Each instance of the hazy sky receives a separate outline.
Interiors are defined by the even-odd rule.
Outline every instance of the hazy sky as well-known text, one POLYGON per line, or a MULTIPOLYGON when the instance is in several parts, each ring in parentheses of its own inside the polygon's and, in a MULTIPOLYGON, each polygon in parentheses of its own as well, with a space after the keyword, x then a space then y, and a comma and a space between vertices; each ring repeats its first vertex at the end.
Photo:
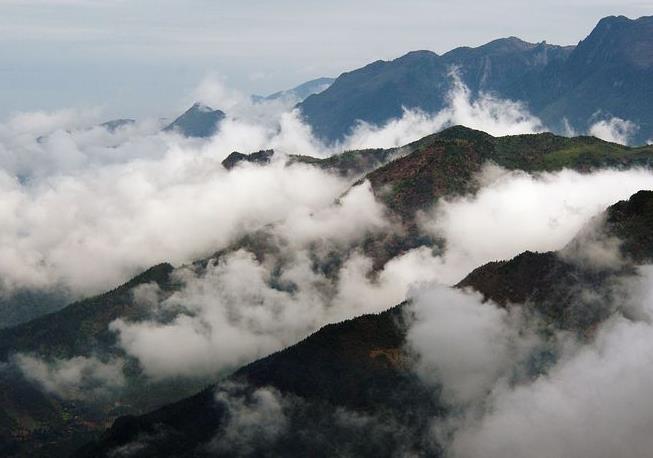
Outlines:
POLYGON ((133 117, 171 115, 185 103, 190 92, 207 74, 220 75, 230 86, 248 93, 268 94, 319 76, 334 76, 378 59, 390 59, 416 49, 429 49, 440 53, 461 45, 475 46, 499 37, 514 35, 529 41, 574 44, 586 36, 601 17, 618 14, 634 17, 653 14, 653 0, 552 0, 536 2, 521 0, 333 0, 327 1, 293 0, 0 0, 0 120, 17 111, 48 110, 70 107, 102 107, 107 117, 133 117))

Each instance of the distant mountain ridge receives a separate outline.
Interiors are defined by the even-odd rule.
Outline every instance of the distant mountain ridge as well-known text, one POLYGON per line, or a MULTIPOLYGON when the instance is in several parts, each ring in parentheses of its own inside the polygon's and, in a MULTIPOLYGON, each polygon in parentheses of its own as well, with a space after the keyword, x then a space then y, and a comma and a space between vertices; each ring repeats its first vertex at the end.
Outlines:
MULTIPOLYGON (((221 122, 225 119, 226 115, 222 110, 212 108, 200 102, 196 102, 188 109, 162 130, 166 132, 177 132, 187 137, 198 138, 208 138, 215 134, 218 130, 221 122)), ((286 99, 292 103, 300 102, 310 95, 321 92, 330 86, 334 80, 333 78, 319 78, 304 83, 294 88, 277 92, 266 97, 252 96, 253 102, 257 103, 282 99, 286 99)), ((121 127, 135 123, 130 119, 118 119, 101 124, 108 130, 112 132, 121 127)))
POLYGON ((265 100, 269 101, 284 98, 294 99, 300 102, 304 100, 311 95, 325 91, 335 80, 335 78, 321 77, 301 84, 291 89, 276 92, 265 97, 259 96, 253 96, 254 101, 260 101, 265 100))
POLYGON ((588 37, 576 46, 556 46, 543 42, 538 44, 528 43, 514 37, 496 40, 476 48, 460 47, 441 55, 428 51, 414 51, 392 61, 378 61, 356 70, 344 73, 324 92, 311 96, 298 105, 306 120, 321 139, 330 142, 342 139, 359 119, 377 125, 402 115, 402 107, 422 110, 430 113, 439 111, 445 106, 447 93, 451 87, 450 71, 455 68, 463 81, 475 95, 480 91, 494 93, 503 98, 521 101, 550 128, 562 132, 569 125, 579 132, 586 132, 591 123, 602 117, 616 116, 639 125, 634 141, 641 144, 653 137, 653 16, 633 20, 620 16, 603 18, 588 37))

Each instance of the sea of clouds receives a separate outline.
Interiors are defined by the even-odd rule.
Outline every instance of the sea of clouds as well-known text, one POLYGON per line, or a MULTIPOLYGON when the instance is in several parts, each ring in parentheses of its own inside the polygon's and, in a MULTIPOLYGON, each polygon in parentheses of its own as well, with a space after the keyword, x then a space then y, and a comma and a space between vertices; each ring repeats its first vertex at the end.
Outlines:
MULTIPOLYGON (((346 149, 400 146, 452 125, 461 124, 497 135, 540 132, 547 128, 521 104, 484 94, 476 98, 456 79, 446 109, 433 115, 406 109, 402 118, 377 127, 360 122, 349 137, 337 145, 321 145, 287 101, 255 103, 208 78, 192 96, 229 114, 214 137, 203 140, 162 132, 160 120, 144 120, 112 130, 101 127, 100 112, 69 111, 19 114, 0 125, 0 291, 7 295, 20 290, 66 289, 71 297, 83 297, 110 289, 159 262, 173 262, 181 289, 166 295, 155 285, 144 285, 133 291, 134 301, 151 308, 151 317, 135 322, 120 318, 109 325, 125 355, 138 361, 145 375, 157 381, 172 377, 213 377, 292 344, 326 324, 386 309, 411 296, 416 319, 408 335, 413 350, 422 356, 418 374, 442 384, 446 398, 461 412, 447 424, 433 420, 433 435, 446 443, 452 456, 524 456, 537 449, 536 456, 644 456, 651 447, 647 425, 653 424, 646 398, 651 398, 651 275, 646 268, 630 299, 642 319, 635 322, 617 314, 600 328, 589 344, 561 334, 557 342, 562 356, 547 374, 515 385, 508 377, 541 342, 523 316, 482 300, 477 294, 449 288, 473 269, 489 261, 508 259, 524 251, 561 250, 598 212, 640 190, 653 188, 653 173, 646 170, 606 170, 583 174, 569 170, 533 175, 487 165, 479 176, 480 190, 472 195, 443 200, 418 218, 421 233, 447 241, 445 252, 420 247, 391 260, 378 272, 358 247, 367 236, 399 230, 366 181, 350 190, 353 180, 304 164, 287 165, 283 155, 300 154, 326 157, 346 149), (245 234, 262 230, 281 248, 281 255, 262 260, 242 248, 229 253, 198 271, 187 264, 230 246, 245 234), (269 166, 243 164, 228 172, 219 164, 231 151, 249 152, 271 148, 279 153, 269 166), (314 269, 315 256, 324 259, 335 251, 342 258, 335 274, 314 269)), ((47 362, 34 355, 19 355, 15 361, 26 376, 61 397, 75 399, 100 395, 125 385, 122 359, 103 361, 89 355, 47 362)), ((589 133, 611 141, 627 143, 636 129, 629 121, 613 119, 596 122, 589 133)), ((276 414, 280 407, 272 394, 261 392, 258 400, 276 414)), ((269 418, 259 409, 250 415, 269 418)))

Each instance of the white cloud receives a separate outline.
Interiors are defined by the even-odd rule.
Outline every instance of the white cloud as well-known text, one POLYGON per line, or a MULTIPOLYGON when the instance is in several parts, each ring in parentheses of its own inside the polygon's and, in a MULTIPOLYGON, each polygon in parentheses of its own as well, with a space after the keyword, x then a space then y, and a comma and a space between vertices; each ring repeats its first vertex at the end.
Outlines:
POLYGON ((27 188, 6 175, 1 175, 0 192, 4 197, 0 210, 4 223, 0 233, 0 269, 5 287, 22 286, 44 286, 61 283, 76 291, 91 292, 114 286, 139 270, 165 260, 179 264, 212 253, 246 231, 283 218, 289 213, 303 207, 315 209, 329 205, 346 187, 346 182, 315 169, 303 166, 284 167, 281 163, 267 167, 243 167, 228 174, 211 155, 194 155, 175 148, 159 161, 141 160, 85 172, 75 177, 56 177, 27 188))
POLYGON ((271 388, 259 388, 244 397, 243 393, 246 388, 230 383, 224 383, 218 389, 215 396, 217 402, 223 405, 228 410, 228 419, 215 438, 209 445, 210 449, 218 453, 232 452, 236 450, 240 455, 248 455, 263 444, 270 444, 287 430, 289 421, 285 413, 286 403, 282 396, 275 390, 271 388))
POLYGON ((15 362, 27 379, 36 382, 41 385, 43 389, 64 399, 92 399, 106 395, 112 390, 122 388, 126 383, 123 371, 124 362, 119 359, 104 362, 94 357, 77 356, 70 359, 56 359, 52 361, 47 361, 30 355, 20 354, 15 357, 15 362))
MULTIPOLYGON (((269 168, 244 167, 227 174, 217 163, 234 150, 248 152, 271 148, 281 152, 323 156, 336 152, 321 145, 296 113, 278 102, 253 103, 250 99, 224 87, 218 79, 202 82, 195 95, 233 110, 214 137, 205 141, 159 132, 160 124, 151 120, 110 131, 97 126, 98 114, 70 111, 16 115, 0 128, 0 214, 4 223, 0 231, 0 268, 3 289, 62 287, 71 289, 74 294, 91 294, 120 283, 139 270, 161 261, 184 263, 223 247, 236 235, 245 230, 290 217, 285 226, 301 237, 300 230, 319 230, 320 224, 338 225, 341 230, 330 233, 352 236, 360 229, 347 223, 357 219, 340 211, 340 221, 323 212, 320 220, 304 218, 302 227, 294 217, 325 207, 346 189, 348 183, 313 169, 282 166, 280 158, 269 168)), ((514 122, 529 131, 531 125, 517 105, 485 97, 473 103, 466 88, 458 81, 449 108, 421 127, 424 115, 409 112, 402 120, 368 134, 352 136, 345 146, 391 146, 411 140, 453 122, 477 121, 483 127, 503 128, 514 122)), ((372 205, 367 193, 368 204, 354 206, 361 211, 374 213, 378 229, 383 226, 382 211, 372 205)))
POLYGON ((444 286, 433 286, 416 290, 411 296, 410 312, 414 314, 414 323, 410 326, 407 336, 408 348, 418 353, 417 371, 428 382, 436 381, 442 384, 444 401, 456 405, 471 403, 485 397, 501 377, 505 377, 510 369, 518 363, 537 342, 536 338, 520 332, 518 309, 510 313, 490 302, 484 303, 481 294, 457 290, 444 286))
POLYGON ((644 269, 646 273, 643 282, 648 293, 640 305, 648 312, 646 321, 630 321, 618 315, 600 328, 592 341, 579 347, 571 356, 562 359, 549 373, 534 380, 514 387, 498 386, 489 398, 488 407, 480 418, 471 420, 455 437, 450 450, 453 457, 557 456, 574 457, 609 457, 618 456, 641 457, 649 456, 653 443, 648 426, 653 423, 653 359, 653 328, 651 324, 651 280, 650 269, 644 269))
POLYGON ((356 253, 346 259, 335 280, 313 271, 308 253, 302 250, 294 254, 294 260, 279 271, 274 262, 260 263, 249 253, 242 251, 235 252, 209 268, 205 274, 197 276, 189 272, 180 272, 184 285, 183 289, 152 308, 153 319, 133 323, 117 319, 110 328, 117 333, 121 347, 129 354, 138 359, 146 374, 154 378, 215 375, 293 344, 326 324, 352 318, 361 314, 378 312, 403 301, 411 284, 436 280, 436 274, 429 269, 434 259, 424 250, 414 251, 391 261, 376 279, 371 279, 371 261, 356 253), (155 317, 162 310, 184 312, 171 321, 159 322, 155 317))
POLYGON ((614 117, 607 120, 602 120, 595 123, 589 128, 589 134, 603 140, 624 145, 629 145, 632 139, 639 129, 639 126, 631 121, 622 119, 617 117, 614 117))
POLYGON ((494 167, 488 167, 480 178, 485 184, 477 194, 459 198, 442 200, 430 215, 426 215, 422 222, 424 230, 445 239, 447 248, 443 258, 444 266, 442 280, 447 283, 456 282, 474 268, 487 262, 510 258, 524 251, 548 251, 560 249, 570 241, 589 219, 617 201, 626 199, 641 189, 653 189, 653 173, 645 170, 616 171, 607 170, 586 174, 565 170, 560 172, 532 175, 521 172, 506 172, 502 174, 494 167))

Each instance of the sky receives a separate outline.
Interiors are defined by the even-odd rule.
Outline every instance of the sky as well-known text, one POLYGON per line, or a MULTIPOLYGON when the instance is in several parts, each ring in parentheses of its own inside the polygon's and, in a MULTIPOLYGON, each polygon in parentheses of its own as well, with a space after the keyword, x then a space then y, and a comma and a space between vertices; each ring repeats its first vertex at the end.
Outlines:
POLYGON ((535 3, 518 0, 460 0, 456 1, 428 0, 333 0, 329 1, 299 0, 0 0, 0 120, 18 112, 71 108, 100 109, 105 117, 170 117, 186 106, 194 88, 206 77, 220 78, 230 87, 247 94, 268 94, 322 76, 335 76, 379 59, 393 59, 411 50, 427 49, 442 53, 458 46, 476 46, 500 37, 517 36, 528 41, 561 44, 575 44, 589 33, 599 19, 608 15, 625 15, 632 18, 653 14, 653 1, 635 0, 553 0, 535 3))

